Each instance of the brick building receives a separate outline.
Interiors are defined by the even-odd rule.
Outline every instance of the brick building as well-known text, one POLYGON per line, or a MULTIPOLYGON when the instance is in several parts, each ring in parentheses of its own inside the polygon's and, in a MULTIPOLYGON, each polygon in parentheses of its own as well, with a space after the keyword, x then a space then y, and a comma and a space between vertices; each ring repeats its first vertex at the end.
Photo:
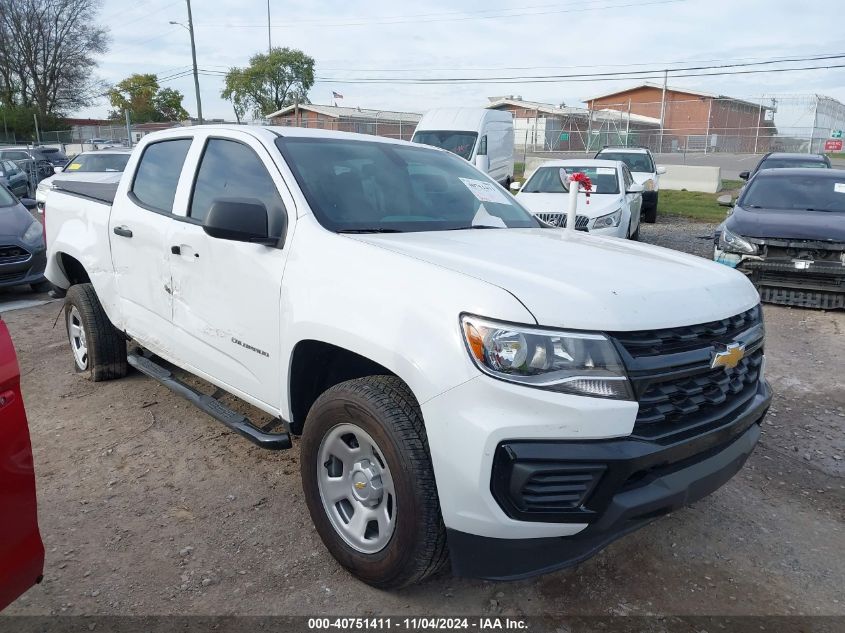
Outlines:
POLYGON ((292 105, 266 116, 271 125, 316 128, 376 135, 406 140, 410 140, 421 116, 415 113, 310 104, 292 105))
POLYGON ((771 137, 776 134, 773 107, 727 96, 689 89, 667 86, 664 101, 662 85, 647 82, 636 86, 591 97, 585 100, 591 110, 611 109, 638 114, 663 120, 662 141, 658 138, 657 143, 648 143, 654 150, 671 151, 708 151, 759 152, 768 151, 771 137))

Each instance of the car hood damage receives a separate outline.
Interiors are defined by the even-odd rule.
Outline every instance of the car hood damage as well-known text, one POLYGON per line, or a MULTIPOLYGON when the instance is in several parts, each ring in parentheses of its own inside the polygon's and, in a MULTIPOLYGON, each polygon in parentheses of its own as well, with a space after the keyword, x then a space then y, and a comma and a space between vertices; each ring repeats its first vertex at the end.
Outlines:
POLYGON ((725 224, 731 232, 747 237, 764 239, 769 238, 799 240, 807 240, 845 242, 845 214, 836 212, 795 210, 773 209, 746 209, 737 205, 725 224))
POLYGON ((662 248, 627 241, 556 229, 491 229, 387 234, 361 234, 348 237, 500 286, 521 301, 541 325, 589 330, 623 331, 696 324, 733 316, 754 306, 759 300, 756 290, 741 274, 724 266, 693 256, 662 248))

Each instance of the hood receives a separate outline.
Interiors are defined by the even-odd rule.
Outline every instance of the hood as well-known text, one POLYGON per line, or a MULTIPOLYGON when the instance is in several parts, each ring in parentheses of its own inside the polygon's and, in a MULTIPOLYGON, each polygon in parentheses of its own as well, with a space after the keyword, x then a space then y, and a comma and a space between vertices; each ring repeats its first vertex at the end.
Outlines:
POLYGON ((42 180, 38 185, 44 185, 50 187, 54 182, 62 180, 71 180, 75 182, 91 182, 112 183, 119 182, 123 172, 62 172, 51 177, 42 180))
POLYGON ((845 213, 836 212, 809 211, 774 209, 746 209, 738 205, 724 223, 730 231, 745 237, 845 242, 845 213))
MULTIPOLYGON (((567 213, 569 193, 519 193, 516 197, 517 201, 532 213, 567 213)), ((590 194, 588 205, 586 195, 579 194, 576 210, 577 214, 593 218, 615 210, 622 204, 622 198, 620 194, 590 194)))
POLYGON ((6 207, 0 207, 0 237, 21 238, 34 219, 30 212, 19 203, 14 205, 6 207))
MULTIPOLYGON (((758 293, 744 275, 728 267, 694 256, 667 249, 627 241, 556 229, 471 229, 460 231, 349 235, 345 237, 395 252, 470 276, 503 288, 523 303, 540 325, 588 330, 625 331, 698 324, 728 317, 748 309, 760 302, 758 293)), ((483 315, 494 319, 498 315, 483 315)))
POLYGON ((640 184, 644 184, 648 181, 654 179, 654 174, 649 172, 631 172, 631 175, 635 183, 640 184))

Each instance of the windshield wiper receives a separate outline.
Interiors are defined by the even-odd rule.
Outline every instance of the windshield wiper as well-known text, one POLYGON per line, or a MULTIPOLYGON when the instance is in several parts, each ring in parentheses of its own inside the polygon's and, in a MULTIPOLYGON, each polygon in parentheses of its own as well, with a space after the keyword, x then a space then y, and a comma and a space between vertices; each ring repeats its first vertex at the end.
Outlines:
POLYGON ((397 229, 378 227, 373 227, 371 228, 367 228, 345 229, 339 230, 338 233, 350 234, 369 233, 403 233, 404 231, 397 229))
POLYGON ((446 229, 442 230, 453 231, 459 230, 480 229, 503 229, 509 227, 486 225, 472 225, 468 226, 463 226, 446 229))

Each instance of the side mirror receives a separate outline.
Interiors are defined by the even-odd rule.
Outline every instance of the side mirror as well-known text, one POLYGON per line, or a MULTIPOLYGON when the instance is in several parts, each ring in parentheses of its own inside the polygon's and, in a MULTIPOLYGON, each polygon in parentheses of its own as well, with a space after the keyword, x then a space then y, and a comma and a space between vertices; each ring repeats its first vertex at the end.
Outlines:
POLYGON ((213 238, 275 246, 280 240, 270 237, 268 226, 268 213, 264 204, 254 199, 218 199, 213 201, 210 209, 203 223, 203 230, 213 238))
POLYGON ((57 174, 62 173, 64 168, 59 166, 54 166, 53 169, 54 173, 57 174))
POLYGON ((734 207, 732 195, 727 194, 717 197, 717 203, 721 206, 730 207, 734 207))
POLYGON ((522 186, 522 183, 518 181, 515 181, 510 183, 509 188, 511 191, 515 193, 521 190, 522 186))
POLYGON ((631 194, 641 193, 644 191, 644 187, 642 184, 634 183, 628 188, 628 189, 626 193, 633 193, 631 194))
POLYGON ((665 166, 660 166, 659 164, 656 168, 656 174, 661 175, 665 174, 667 170, 665 166))
POLYGON ((37 201, 30 198, 25 197, 20 199, 20 203, 28 210, 36 209, 37 205, 37 201))
POLYGON ((743 171, 739 173, 739 178, 743 180, 748 180, 750 176, 750 172, 748 171, 743 171))
POLYGON ((489 159, 487 155, 477 155, 475 158, 475 164, 476 168, 485 173, 487 173, 489 168, 489 159))

